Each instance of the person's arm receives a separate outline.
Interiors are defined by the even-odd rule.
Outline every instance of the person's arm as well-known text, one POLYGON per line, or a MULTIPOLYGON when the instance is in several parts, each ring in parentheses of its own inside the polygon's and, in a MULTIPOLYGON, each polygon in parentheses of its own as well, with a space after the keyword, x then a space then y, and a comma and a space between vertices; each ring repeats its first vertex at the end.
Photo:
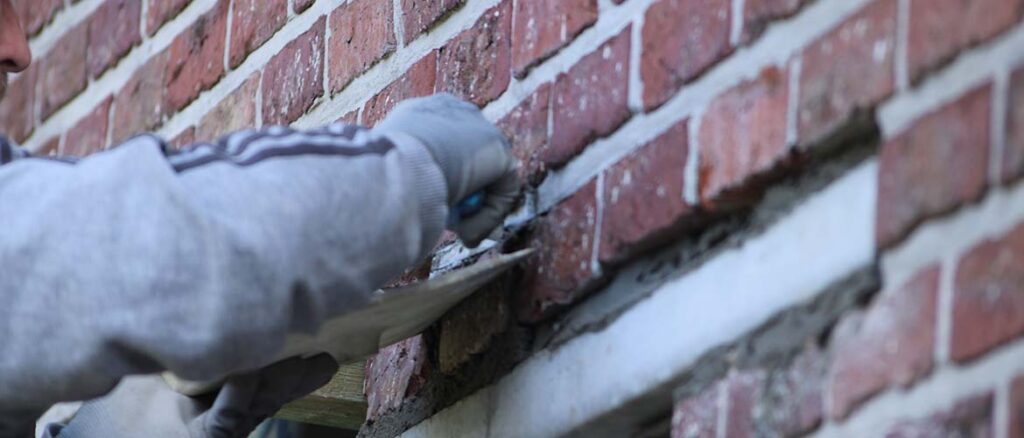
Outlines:
MULTIPOLYGON (((372 291, 426 254, 436 242, 446 217, 452 183, 473 174, 468 190, 507 188, 512 161, 498 165, 499 173, 467 170, 481 154, 469 149, 450 171, 434 162, 438 147, 420 139, 423 128, 373 130, 337 125, 307 134, 280 128, 234 134, 213 145, 199 144, 165 157, 162 142, 151 136, 138 137, 114 149, 71 164, 47 158, 31 158, 3 143, 0 152, 16 159, 0 167, 0 217, 5 218, 0 238, 0 287, 4 303, 0 310, 0 413, 46 407, 57 401, 88 399, 108 392, 123 376, 169 370, 186 379, 205 380, 269 364, 290 332, 315 332, 325 319, 364 304, 372 291)), ((504 214, 512 205, 484 208, 504 214)), ((469 125, 486 122, 476 112, 469 125)), ((449 122, 467 121, 457 114, 449 122)), ((510 197, 494 196, 494 203, 510 197)))

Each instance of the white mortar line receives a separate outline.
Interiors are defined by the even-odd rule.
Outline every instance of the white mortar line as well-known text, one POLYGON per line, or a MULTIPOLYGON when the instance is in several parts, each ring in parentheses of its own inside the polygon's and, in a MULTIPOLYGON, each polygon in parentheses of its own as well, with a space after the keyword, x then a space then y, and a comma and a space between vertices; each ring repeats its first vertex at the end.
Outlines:
MULTIPOLYGON (((715 96, 745 80, 756 78, 766 65, 784 65, 806 45, 814 41, 871 1, 865 0, 827 0, 813 3, 804 8, 804 12, 789 20, 773 24, 756 43, 747 48, 742 48, 697 80, 684 88, 659 109, 650 113, 637 115, 610 136, 596 141, 561 170, 551 173, 538 189, 540 210, 544 211, 579 188, 599 171, 660 134, 682 117, 687 117, 708 104, 715 96)), ((647 6, 636 0, 626 3, 632 6, 647 6)))
POLYGON ((683 191, 684 201, 691 206, 699 205, 700 201, 700 185, 699 170, 701 162, 700 153, 699 131, 704 115, 704 110, 697 110, 690 116, 687 127, 688 143, 687 157, 685 166, 683 170, 683 191))
POLYGON ((324 17, 325 22, 324 37, 324 44, 322 57, 323 67, 322 79, 323 87, 323 98, 326 98, 330 96, 331 90, 329 83, 330 75, 330 61, 332 29, 331 24, 331 16, 334 11, 328 11, 324 17))
POLYGON ((404 21, 402 10, 401 0, 393 0, 393 21, 394 33, 396 40, 396 48, 405 48, 404 21))
POLYGON ((943 364, 949 361, 951 340, 954 285, 954 280, 958 259, 956 255, 946 254, 941 258, 940 267, 940 277, 939 281, 936 320, 935 343, 934 347, 936 364, 943 364))
POLYGON ((987 44, 961 54, 951 65, 939 72, 930 76, 921 84, 908 92, 896 96, 883 104, 880 108, 878 116, 883 136, 888 139, 898 134, 918 118, 960 97, 967 92, 993 79, 997 72, 1010 69, 1024 60, 1024 26, 1017 26, 1011 30, 987 44))
POLYGON ((739 46, 742 34, 744 23, 744 8, 745 4, 744 0, 732 0, 731 11, 731 21, 730 42, 733 47, 739 46))
POLYGON ((800 93, 799 92, 802 69, 802 56, 797 54, 789 64, 788 100, 786 130, 786 141, 788 145, 793 146, 797 145, 798 141, 798 128, 799 106, 800 93))
POLYGON ((225 74, 231 71, 230 58, 232 34, 233 20, 233 11, 235 6, 236 0, 229 0, 226 21, 226 27, 223 60, 225 74))
POLYGON ((633 24, 631 39, 631 45, 629 65, 629 75, 628 100, 630 109, 633 114, 638 114, 643 112, 644 108, 643 100, 644 86, 641 76, 642 50, 643 46, 642 41, 642 31, 644 24, 644 16, 637 17, 633 24))
POLYGON ((147 39, 148 16, 149 4, 149 0, 142 0, 141 7, 141 13, 139 29, 141 40, 143 41, 147 39))
POLYGON ((594 234, 592 238, 592 251, 590 263, 592 272, 595 276, 600 276, 602 269, 599 259, 601 239, 605 206, 604 203, 604 196, 606 172, 600 172, 596 178, 595 201, 595 221, 594 234))
POLYGON ((897 25, 896 46, 894 56, 894 61, 896 89, 899 92, 904 92, 910 88, 909 82, 908 61, 908 45, 910 21, 910 0, 899 0, 897 6, 897 25))
POLYGON ((1002 237, 1019 225, 1024 224, 1024 181, 1011 187, 993 187, 980 203, 962 208, 953 215, 928 221, 920 226, 904 241, 882 255, 881 264, 887 283, 892 284, 902 284, 909 280, 910 276, 924 268, 941 261, 947 256, 960 256, 981 242, 1002 237))
POLYGON ((263 127, 263 113, 262 109, 263 103, 263 82, 264 76, 261 71, 259 76, 258 85, 255 98, 255 114, 254 118, 255 128, 259 129, 263 127))
POLYGON ((1010 74, 1010 68, 998 70, 995 74, 992 101, 992 109, 990 131, 991 141, 989 169, 989 180, 992 185, 996 185, 1000 183, 1002 161, 1006 146, 1006 140, 1010 74))
POLYGON ((95 11, 103 4, 105 0, 83 0, 70 6, 66 5, 57 12, 52 21, 47 25, 34 37, 28 42, 34 60, 42 59, 60 39, 67 32, 90 18, 95 11))
POLYGON ((1008 436, 1011 419, 1010 406, 1010 389, 1014 376, 1010 376, 1001 384, 997 384, 994 397, 993 415, 994 438, 1018 438, 1008 436))
POLYGON ((111 98, 111 102, 109 108, 108 107, 107 120, 106 133, 104 141, 103 149, 108 149, 112 147, 112 136, 114 125, 116 110, 116 99, 111 98))
MULTIPOLYGON (((925 379, 908 390, 893 388, 875 397, 859 408, 851 418, 840 424, 830 423, 811 436, 822 437, 856 437, 883 436, 895 422, 913 418, 923 418, 952 408, 958 401, 995 390, 998 398, 998 387, 1013 376, 1024 371, 1024 342, 1017 341, 963 367, 952 365, 937 368, 925 379)), ((997 418, 999 408, 995 406, 997 418)))

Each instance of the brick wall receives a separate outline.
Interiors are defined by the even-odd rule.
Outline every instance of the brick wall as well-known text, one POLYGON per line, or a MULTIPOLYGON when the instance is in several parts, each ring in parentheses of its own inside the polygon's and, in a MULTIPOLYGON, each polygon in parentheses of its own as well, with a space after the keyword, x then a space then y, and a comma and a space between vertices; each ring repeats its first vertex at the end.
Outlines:
MULTIPOLYGON (((308 127, 339 121, 374 125, 400 100, 446 90, 474 102, 511 137, 530 191, 523 213, 532 222, 512 243, 537 248, 537 256, 492 291, 461 306, 429 332, 387 349, 368 363, 369 436, 391 436, 407 429, 459 431, 483 421, 492 435, 501 436, 500 422, 532 422, 533 430, 569 434, 611 422, 621 431, 690 436, 845 434, 932 436, 946 430, 1001 437, 1024 436, 1024 141, 1024 0, 15 0, 36 56, 33 68, 17 76, 0 111, 1 131, 39 153, 83 155, 103 150, 138 132, 155 131, 179 144, 208 139, 241 127, 280 124, 308 127), (869 248, 851 267, 881 273, 878 284, 790 340, 798 344, 778 360, 737 361, 766 326, 751 320, 739 334, 707 327, 707 345, 681 345, 674 333, 650 332, 646 349, 683 351, 696 362, 679 359, 651 380, 612 372, 606 398, 544 425, 545 411, 515 418, 520 403, 546 404, 546 396, 523 389, 499 414, 472 407, 482 394, 501 401, 508 382, 530 375, 595 338, 603 340, 645 303, 674 293, 667 276, 653 286, 627 286, 625 276, 671 265, 683 281, 696 281, 793 211, 849 208, 833 218, 866 217, 870 231, 837 238, 825 258, 869 248), (866 206, 812 202, 821 187, 865 162, 869 170, 859 187, 871 196, 866 206)), ((815 262, 809 249, 779 241, 771 257, 799 261, 780 275, 823 285, 762 313, 767 325, 778 315, 819 315, 805 300, 828 295, 829 285, 842 283, 850 272, 800 269, 815 262)), ((701 327, 703 315, 746 314, 754 300, 708 301, 692 323, 701 327)), ((602 357, 624 343, 621 339, 584 355, 593 359, 579 370, 603 369, 602 357)), ((448 243, 440 245, 433 268, 442 269, 457 251, 448 243)), ((764 260, 751 256, 734 275, 754 275, 764 260)), ((810 225, 801 234, 825 233, 810 225)))

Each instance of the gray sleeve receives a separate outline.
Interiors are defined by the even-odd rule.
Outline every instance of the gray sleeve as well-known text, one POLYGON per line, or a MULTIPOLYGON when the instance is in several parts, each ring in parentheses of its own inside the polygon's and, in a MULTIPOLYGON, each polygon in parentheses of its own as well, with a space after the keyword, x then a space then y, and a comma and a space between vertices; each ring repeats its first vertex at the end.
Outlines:
POLYGON ((413 138, 393 134, 387 139, 364 128, 338 125, 304 134, 283 128, 236 133, 213 144, 199 144, 165 155, 162 141, 150 136, 137 137, 112 150, 71 163, 58 158, 31 157, 1 141, 0 154, 0 297, 0 413, 45 408, 56 401, 90 399, 110 391, 122 376, 168 370, 186 379, 205 380, 271 363, 289 332, 315 332, 324 320, 365 303, 371 292, 430 252, 441 232, 447 212, 445 181, 427 150, 413 138))

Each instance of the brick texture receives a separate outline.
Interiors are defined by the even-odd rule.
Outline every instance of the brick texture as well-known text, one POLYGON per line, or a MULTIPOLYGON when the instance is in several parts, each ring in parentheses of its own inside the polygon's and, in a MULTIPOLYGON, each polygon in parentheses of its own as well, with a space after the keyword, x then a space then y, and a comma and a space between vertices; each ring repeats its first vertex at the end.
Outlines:
POLYGON ((989 122, 991 102, 991 87, 986 85, 965 95, 958 100, 918 121, 903 133, 882 145, 879 160, 879 180, 876 229, 877 240, 882 246, 890 245, 902 238, 910 229, 928 217, 943 213, 961 204, 978 198, 985 188, 988 169, 989 122), (949 172, 950 163, 956 163, 956 172, 949 172))
POLYGON ((1024 67, 1017 70, 1012 76, 1008 101, 1008 106, 1006 145, 1002 159, 1001 176, 1003 182, 1015 181, 1024 175, 1024 67))
POLYGON ((85 156, 103 149, 107 146, 107 138, 110 108, 113 99, 109 98, 105 100, 67 132, 65 143, 62 155, 85 156))
POLYGON ((430 371, 430 363, 427 356, 428 348, 422 335, 396 343, 382 349, 367 361, 365 392, 368 406, 367 420, 372 421, 391 411, 398 408, 407 397, 417 394, 426 381, 430 371))
POLYGON ((1024 226, 1020 226, 999 240, 984 242, 971 250, 959 261, 954 282, 952 335, 950 351, 952 359, 963 362, 975 358, 989 350, 1024 334, 1024 226))
POLYGON ((163 96, 164 78, 166 71, 166 53, 162 53, 155 56, 134 73, 132 77, 115 97, 115 119, 112 129, 112 143, 117 144, 133 135, 151 130, 157 127, 162 120, 166 113, 163 96))
POLYGON ((264 125, 283 125, 293 122, 309 109, 324 92, 323 76, 324 72, 324 45, 325 19, 321 18, 306 32, 285 46, 265 67, 262 88, 262 112, 264 125))
POLYGON ((644 82, 643 102, 646 109, 651 110, 663 104, 685 84, 689 82, 730 53, 732 49, 729 41, 731 25, 731 0, 659 0, 650 7, 645 15, 642 33, 643 45, 641 57, 641 76, 644 82))
POLYGON ((331 39, 329 48, 330 72, 330 85, 332 93, 340 91, 353 79, 367 70, 373 65, 395 50, 396 46, 393 19, 393 2, 373 0, 357 0, 346 3, 331 13, 330 18, 331 39))
POLYGON ((630 117, 628 102, 629 86, 628 69, 630 54, 630 27, 606 42, 593 53, 587 55, 566 73, 559 75, 553 89, 551 146, 539 157, 550 167, 560 166, 579 153, 594 139, 605 136, 613 132, 630 117))
POLYGON ((108 68, 114 65, 135 45, 142 41, 139 28, 141 13, 142 0, 111 0, 102 3, 92 17, 89 24, 88 68, 91 77, 98 77, 108 68))
POLYGON ((870 4, 806 49, 802 55, 802 68, 800 76, 798 134, 799 142, 806 146, 821 142, 835 132, 857 112, 867 110, 892 93, 894 85, 894 55, 896 44, 896 22, 897 2, 893 0, 879 0, 870 4))
POLYGON ((171 112, 175 112, 183 108, 197 97, 199 93, 212 87, 224 74, 224 56, 227 24, 228 0, 219 0, 213 8, 175 38, 168 50, 166 81, 166 108, 171 112))
POLYGON ((1009 420, 1007 436, 1016 438, 1024 436, 1024 373, 1013 380, 1010 388, 1009 409, 1009 420))
POLYGON ((149 1, 146 22, 146 31, 148 35, 152 36, 168 21, 174 17, 189 4, 192 0, 160 0, 156 1, 149 1))
POLYGON ((503 283, 495 283, 476 293, 451 311, 441 322, 438 350, 438 361, 441 372, 448 374, 456 372, 460 367, 476 355, 485 352, 496 337, 508 329, 512 319, 512 312, 503 283))
POLYGON ((288 8, 287 0, 233 0, 229 61, 229 65, 233 68, 238 67, 246 58, 249 54, 264 43, 283 26, 287 19, 288 8))
POLYGON ((826 356, 821 350, 807 346, 788 367, 770 371, 750 370, 732 374, 726 381, 728 400, 725 437, 781 436, 788 437, 805 435, 821 424, 823 417, 823 388, 827 366, 826 356))
POLYGON ((699 130, 700 160, 700 193, 703 203, 724 205, 737 200, 725 196, 726 192, 735 191, 754 176, 769 171, 787 156, 789 150, 786 136, 789 99, 787 72, 771 66, 762 72, 758 79, 744 83, 716 98, 706 111, 699 130))
POLYGON ((946 62, 952 58, 962 49, 985 41, 1006 30, 1019 19, 1024 9, 1024 2, 1017 0, 911 0, 907 54, 908 58, 908 68, 911 80, 917 81, 929 70, 946 62))
POLYGON ((992 437, 996 436, 994 428, 993 407, 994 403, 992 394, 985 394, 958 401, 950 410, 933 414, 925 418, 898 422, 885 436, 891 438, 944 437, 992 437))
POLYGON ((806 3, 810 0, 746 0, 744 4, 743 25, 743 29, 741 40, 745 43, 751 42, 761 35, 770 23, 770 22, 780 18, 788 17, 798 11, 802 4, 806 3))
POLYGON ((524 286, 520 289, 516 304, 519 320, 527 322, 539 322, 564 306, 574 302, 593 286, 598 275, 591 263, 598 211, 596 203, 597 183, 593 180, 556 207, 540 221, 529 240, 529 245, 537 251, 529 262, 523 280, 524 286))
POLYGON ((9 83, 4 99, 0 100, 0 133, 19 143, 24 141, 33 130, 35 125, 36 91, 38 67, 32 66, 20 74, 17 79, 9 83))
POLYGON ((168 141, 168 146, 172 149, 180 149, 196 142, 196 130, 194 126, 190 126, 169 140, 168 141))
POLYGON ((866 313, 853 315, 844 319, 836 329, 832 339, 834 359, 829 374, 830 417, 837 419, 843 419, 862 402, 891 385, 907 386, 930 371, 933 363, 937 296, 940 269, 932 267, 921 271, 905 284, 894 289, 883 291, 866 313))
POLYGON ((12 4, 19 17, 20 22, 27 35, 34 35, 40 32, 43 28, 63 6, 63 0, 13 0, 12 4))
POLYGON ((402 76, 368 101, 362 113, 362 120, 365 125, 372 126, 382 119, 401 101, 409 98, 429 95, 433 93, 436 79, 437 65, 437 59, 436 52, 432 52, 417 62, 402 76))
POLYGON ((204 116, 197 129, 196 134, 199 138, 212 141, 226 134, 256 125, 257 97, 260 91, 260 76, 258 72, 252 74, 245 82, 230 94, 208 113, 204 116))
POLYGON ((303 12, 315 3, 315 0, 293 0, 294 10, 297 12, 303 12))
POLYGON ((515 3, 515 20, 512 31, 512 56, 514 69, 517 77, 524 77, 530 68, 553 54, 570 42, 582 31, 596 22, 598 15, 597 0, 520 0, 515 3))
POLYGON ((88 23, 81 23, 70 30, 59 39, 40 63, 39 78, 39 94, 41 118, 46 119, 85 89, 87 77, 86 57, 88 41, 88 23))
POLYGON ((683 186, 683 176, 688 153, 687 121, 683 120, 651 142, 606 170, 603 194, 603 215, 599 256, 602 263, 620 262, 660 241, 678 227, 691 211, 691 207, 684 201, 683 186))
POLYGON ((551 84, 544 84, 501 120, 497 124, 503 131, 512 143, 512 152, 520 162, 519 175, 522 180, 534 184, 539 183, 546 169, 546 165, 540 157, 549 145, 549 129, 548 125, 551 105, 551 84))
POLYGON ((431 27, 442 17, 464 4, 465 0, 401 0, 404 28, 404 41, 407 43, 413 41, 425 32, 431 27))
POLYGON ((487 11, 473 27, 460 34, 439 50, 438 57, 437 90, 451 93, 481 106, 494 100, 507 89, 510 79, 510 61, 512 4, 512 0, 505 0, 497 6, 487 11))
POLYGON ((718 401, 721 384, 715 384, 698 395, 676 402, 672 415, 671 426, 671 438, 716 438, 718 431, 718 425, 719 405, 718 401))

